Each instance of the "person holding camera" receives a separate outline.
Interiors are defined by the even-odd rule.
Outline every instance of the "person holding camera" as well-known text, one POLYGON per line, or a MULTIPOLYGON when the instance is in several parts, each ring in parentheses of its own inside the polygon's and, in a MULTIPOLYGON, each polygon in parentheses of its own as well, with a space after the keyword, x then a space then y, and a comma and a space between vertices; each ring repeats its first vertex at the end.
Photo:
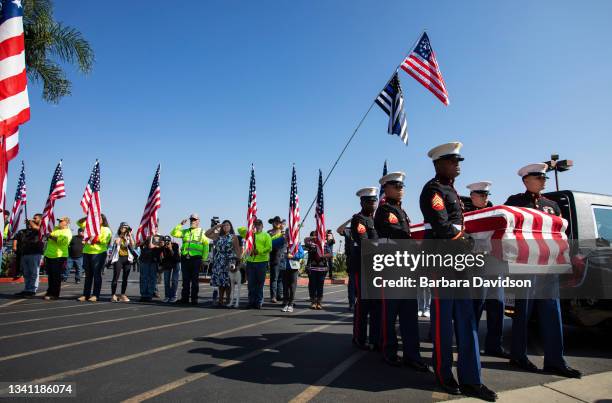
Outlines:
POLYGON ((45 261, 45 266, 48 276, 48 288, 44 300, 58 299, 60 294, 61 288, 62 277, 68 254, 68 246, 72 237, 72 232, 68 226, 70 222, 69 217, 61 217, 58 224, 48 236, 44 253, 45 261))
MULTIPOLYGON (((102 274, 106 261, 107 251, 113 237, 113 233, 109 227, 106 215, 101 214, 102 220, 100 224, 100 234, 98 237, 98 242, 92 243, 87 242, 83 247, 83 268, 85 271, 85 283, 83 287, 83 294, 76 300, 82 302, 84 301, 95 302, 100 299, 100 292, 102 289, 102 274), (92 285, 93 287, 93 296, 92 293, 92 285)), ((87 217, 82 217, 76 224, 81 228, 85 228, 87 217)))
POLYGON ((236 270, 238 257, 241 255, 242 251, 238 238, 235 233, 232 223, 228 220, 224 220, 221 224, 216 225, 204 234, 215 242, 215 252, 213 255, 211 265, 212 269, 211 284, 212 287, 218 287, 218 305, 221 306, 225 304, 229 306, 230 300, 231 285, 229 271, 236 270), (226 298, 224 301, 224 294, 226 298))
POLYGON ((139 302, 151 302, 154 296, 157 279, 157 274, 161 258, 163 237, 157 235, 153 235, 143 240, 140 244, 139 268, 140 292, 141 297, 139 302))
POLYGON ((189 297, 192 305, 197 305, 198 301, 199 285, 199 271, 203 261, 208 258, 209 250, 209 239, 206 237, 205 232, 200 226, 200 218, 196 213, 190 215, 189 219, 184 219, 171 231, 170 236, 177 238, 181 238, 183 242, 181 252, 181 268, 183 281, 182 288, 182 293, 180 303, 185 304, 189 303, 189 297), (191 225, 186 230, 182 228, 188 221, 191 225))
POLYGON ((160 257, 160 269, 163 273, 164 289, 164 298, 163 302, 170 303, 175 303, 177 300, 177 293, 180 269, 181 269, 180 262, 181 257, 178 243, 172 242, 172 238, 169 236, 162 236, 160 243, 160 248, 161 252, 160 257))
POLYGON ((111 253, 111 258, 110 263, 113 268, 113 276, 111 284, 111 302, 129 302, 130 300, 126 295, 126 291, 128 283, 128 278, 134 263, 136 256, 134 251, 135 243, 132 233, 132 229, 126 222, 122 222, 119 227, 113 246, 111 253), (119 277, 122 272, 121 296, 117 297, 116 293, 119 277))
POLYGON ((16 259, 17 269, 23 273, 24 281, 24 290, 15 295, 21 297, 31 297, 35 295, 39 285, 39 273, 41 258, 43 251, 43 243, 40 239, 39 235, 39 231, 42 218, 42 214, 35 214, 31 220, 25 219, 26 228, 18 231, 13 240, 13 250, 16 255, 16 259))

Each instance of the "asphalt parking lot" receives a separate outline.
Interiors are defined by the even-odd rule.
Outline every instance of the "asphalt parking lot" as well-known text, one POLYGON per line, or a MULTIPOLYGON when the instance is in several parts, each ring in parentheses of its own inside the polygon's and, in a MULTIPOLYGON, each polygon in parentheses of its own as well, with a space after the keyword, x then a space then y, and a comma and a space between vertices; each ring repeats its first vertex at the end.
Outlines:
MULTIPOLYGON (((346 285, 325 285, 325 310, 315 311, 307 308, 307 287, 299 287, 296 310, 292 313, 282 313, 278 304, 265 303, 262 310, 240 310, 212 307, 211 302, 211 287, 201 284, 200 305, 184 307, 159 303, 108 303, 110 283, 105 277, 102 302, 81 304, 74 299, 80 295, 81 284, 64 283, 61 300, 45 301, 39 298, 24 300, 13 299, 12 294, 22 289, 22 284, 0 284, 0 380, 7 382, 70 382, 76 385, 76 401, 245 401, 254 402, 287 401, 301 402, 308 401, 440 401, 452 398, 437 389, 433 376, 387 366, 377 354, 354 349, 351 343, 351 315, 347 308, 346 285)), ((566 328, 566 356, 570 364, 589 375, 612 371, 612 349, 609 335, 601 329, 566 328)), ((520 372, 510 367, 504 360, 482 356, 483 379, 489 387, 499 392, 516 390, 562 380, 557 376, 520 372)), ((427 339, 429 322, 422 319, 420 330, 422 355, 430 360, 432 345, 427 339)), ((540 341, 535 333, 530 339, 530 357, 537 366, 542 366, 540 341)), ((138 287, 134 274, 127 295, 138 295, 138 287)), ((510 324, 506 320, 506 344, 510 324)), ((243 305, 247 287, 243 287, 243 305)))

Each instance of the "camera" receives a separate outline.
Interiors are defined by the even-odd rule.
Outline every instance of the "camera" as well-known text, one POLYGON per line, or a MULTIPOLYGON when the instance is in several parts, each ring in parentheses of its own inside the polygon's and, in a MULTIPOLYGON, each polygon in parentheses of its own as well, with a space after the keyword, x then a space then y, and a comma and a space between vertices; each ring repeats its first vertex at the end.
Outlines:
POLYGON ((156 246, 164 246, 167 244, 171 243, 172 239, 170 236, 156 235, 154 235, 152 239, 152 244, 156 246))
POLYGON ((211 228, 216 226, 217 225, 221 222, 218 216, 214 216, 211 218, 211 222, 210 226, 211 228))

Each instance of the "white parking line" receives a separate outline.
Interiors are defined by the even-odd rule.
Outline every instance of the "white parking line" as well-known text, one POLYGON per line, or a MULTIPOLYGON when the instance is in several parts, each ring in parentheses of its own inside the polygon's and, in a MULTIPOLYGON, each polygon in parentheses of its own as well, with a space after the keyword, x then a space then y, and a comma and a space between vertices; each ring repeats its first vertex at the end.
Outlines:
POLYGON ((351 355, 337 366, 318 380, 308 387, 298 395, 289 401, 289 403, 303 403, 311 401, 315 397, 327 386, 341 375, 355 363, 368 353, 362 350, 351 355))
MULTIPOLYGON (((201 322, 209 320, 214 318, 234 315, 247 312, 245 309, 240 311, 228 312, 218 315, 177 322, 129 331, 88 339, 53 346, 4 356, 0 356, 0 362, 2 362, 46 352, 59 350, 81 345, 107 340, 130 335, 174 327, 201 322)), ((326 293, 330 294, 338 292, 343 292, 343 290, 326 293)))
POLYGON ((101 324, 119 322, 129 320, 161 315, 180 312, 179 310, 170 310, 168 311, 164 311, 145 314, 126 317, 110 319, 106 320, 84 323, 71 325, 66 325, 58 327, 52 328, 41 329, 33 331, 26 332, 15 334, 0 336, 0 340, 3 340, 12 338, 25 336, 56 331, 60 330, 71 329, 79 327, 89 326, 101 324))
MULTIPOLYGON (((291 337, 268 345, 257 350, 247 353, 235 359, 227 360, 215 365, 213 368, 207 369, 203 372, 199 372, 179 379, 127 399, 122 403, 132 403, 141 402, 161 395, 185 385, 203 378, 215 373, 223 369, 237 365, 271 350, 275 349, 299 339, 305 336, 322 330, 344 320, 349 317, 345 314, 341 314, 340 318, 334 321, 316 327, 297 334, 291 337)), ((228 332, 220 332, 211 337, 219 336, 228 332)), ((309 310, 308 308, 298 312, 302 313, 309 310)), ((268 322, 274 321, 271 318, 268 322)), ((277 320, 282 318, 274 318, 277 320)))
MULTIPOLYGON (((193 338, 170 344, 165 345, 148 350, 89 365, 84 367, 59 373, 30 381, 29 383, 39 383, 53 382, 77 375, 124 362, 151 355, 168 350, 191 344, 197 342, 193 338)), ((229 329, 219 332, 209 334, 202 336, 198 336, 198 338, 207 337, 218 337, 221 335, 261 325, 278 320, 282 319, 282 317, 276 317, 270 319, 229 329)), ((202 319, 207 320, 237 314, 248 312, 249 311, 232 311, 234 312, 225 313, 207 318, 202 319)), ((344 291, 340 290, 326 293, 326 295, 344 291)), ((294 315, 303 311, 294 311, 294 315)), ((333 302, 340 302, 341 300, 333 302)))
POLYGON ((72 317, 76 316, 89 315, 99 313, 103 313, 119 311, 124 310, 138 310, 137 306, 129 306, 124 308, 112 309, 106 309, 90 312, 77 313, 73 313, 65 315, 47 316, 48 317, 29 319, 23 320, 10 322, 6 322, 0 323, 0 326, 5 326, 9 325, 18 324, 29 323, 38 321, 54 319, 66 317, 72 317))

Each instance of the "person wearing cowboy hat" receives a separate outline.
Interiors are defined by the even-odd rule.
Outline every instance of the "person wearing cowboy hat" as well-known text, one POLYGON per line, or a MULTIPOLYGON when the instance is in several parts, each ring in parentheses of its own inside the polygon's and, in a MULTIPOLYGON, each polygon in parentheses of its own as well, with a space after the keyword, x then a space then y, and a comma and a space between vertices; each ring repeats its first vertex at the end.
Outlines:
POLYGON ((48 288, 44 300, 58 299, 60 295, 63 271, 68 255, 68 247, 72 237, 72 233, 69 227, 70 221, 69 217, 62 217, 58 220, 58 224, 48 236, 46 246, 44 252, 45 266, 48 276, 48 288))
MULTIPOLYGON (((462 394, 490 401, 497 400, 497 394, 482 384, 479 346, 474 315, 473 300, 453 295, 453 290, 432 288, 431 317, 430 315, 433 344, 433 356, 434 370, 439 386, 447 393, 454 395, 462 394), (457 367, 458 383, 452 374, 453 352, 453 332, 457 342, 458 358, 457 367)), ((447 240, 467 244, 468 235, 465 234, 463 222, 463 207, 459 196, 454 187, 455 178, 460 175, 460 162, 464 160, 460 153, 462 142, 451 142, 434 147, 427 153, 433 163, 436 175, 424 185, 420 197, 420 207, 426 226, 425 239, 447 240)))
MULTIPOLYGON (((530 361, 527 355, 527 343, 528 323, 532 312, 536 311, 538 315, 538 322, 544 346, 544 371, 569 378, 581 378, 581 372, 569 366, 564 357, 563 350, 563 329, 559 298, 536 299, 528 297, 524 299, 515 299, 515 313, 512 324, 511 364, 526 371, 538 372, 538 368, 530 361)), ((511 195, 504 204, 511 206, 533 208, 552 215, 561 216, 561 210, 556 202, 545 197, 541 193, 546 183, 548 167, 547 163, 535 163, 524 166, 518 170, 518 174, 521 178, 526 191, 522 193, 511 195)), ((548 291, 555 292, 559 288, 558 279, 547 276, 545 286, 548 291)))

